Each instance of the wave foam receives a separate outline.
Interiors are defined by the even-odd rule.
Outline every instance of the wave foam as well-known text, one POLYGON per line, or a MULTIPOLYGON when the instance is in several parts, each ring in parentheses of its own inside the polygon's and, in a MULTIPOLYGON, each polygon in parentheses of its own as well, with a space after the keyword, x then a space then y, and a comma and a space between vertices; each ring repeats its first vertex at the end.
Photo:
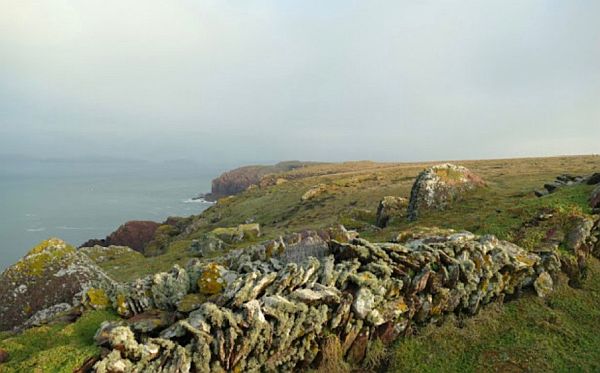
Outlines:
POLYGON ((181 201, 184 203, 193 203, 208 204, 212 204, 215 202, 211 202, 206 200, 202 198, 191 198, 181 201))
POLYGON ((29 232, 39 232, 44 231, 47 229, 44 227, 40 227, 38 228, 30 228, 26 229, 28 233, 29 232))

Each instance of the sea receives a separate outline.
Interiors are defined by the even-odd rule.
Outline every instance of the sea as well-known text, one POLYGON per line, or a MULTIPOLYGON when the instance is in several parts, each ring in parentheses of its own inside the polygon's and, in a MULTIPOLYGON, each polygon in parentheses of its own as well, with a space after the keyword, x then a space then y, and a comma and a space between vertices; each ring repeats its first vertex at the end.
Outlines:
POLYGON ((171 216, 188 216, 198 214, 212 204, 194 197, 210 190, 211 179, 219 174, 219 170, 187 161, 152 162, 110 159, 72 160, 44 160, 0 158, 0 272, 25 255, 30 249, 43 240, 52 237, 58 237, 77 247, 90 238, 104 238, 122 224, 130 220, 150 220, 160 222, 171 216))

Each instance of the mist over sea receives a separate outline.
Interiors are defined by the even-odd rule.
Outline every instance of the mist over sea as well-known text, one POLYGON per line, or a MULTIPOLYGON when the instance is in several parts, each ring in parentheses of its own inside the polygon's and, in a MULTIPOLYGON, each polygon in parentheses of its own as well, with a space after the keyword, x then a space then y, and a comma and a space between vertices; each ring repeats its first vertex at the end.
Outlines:
POLYGON ((50 237, 58 237, 77 246, 91 238, 103 238, 123 223, 130 220, 151 220, 161 222, 169 216, 187 216, 200 213, 211 204, 190 200, 195 196, 210 189, 210 182, 220 171, 188 161, 152 162, 108 159, 98 160, 40 160, 0 157, 0 272, 15 262, 41 241, 50 237))

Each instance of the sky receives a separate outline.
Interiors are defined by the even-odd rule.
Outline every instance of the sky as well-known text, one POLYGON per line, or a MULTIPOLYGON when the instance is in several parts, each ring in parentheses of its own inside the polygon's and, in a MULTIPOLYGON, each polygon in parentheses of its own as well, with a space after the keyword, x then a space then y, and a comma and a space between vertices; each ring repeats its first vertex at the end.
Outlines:
POLYGON ((239 1, 235 0, 4 0, 0 2, 0 154, 71 158, 104 157, 162 160, 188 159, 209 164, 248 164, 291 159, 333 161, 354 160, 402 161, 491 158, 600 153, 600 2, 596 0, 551 1, 497 0, 430 1, 274 0, 239 1))

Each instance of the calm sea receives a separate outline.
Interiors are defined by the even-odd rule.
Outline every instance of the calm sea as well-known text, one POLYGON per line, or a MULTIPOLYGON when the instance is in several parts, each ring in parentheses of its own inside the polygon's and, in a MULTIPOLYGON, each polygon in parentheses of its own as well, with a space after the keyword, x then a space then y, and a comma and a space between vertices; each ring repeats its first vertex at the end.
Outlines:
POLYGON ((74 245, 79 245, 91 238, 103 238, 127 220, 147 220, 162 221, 169 216, 187 216, 199 213, 210 205, 192 201, 192 197, 209 190, 211 180, 219 171, 203 169, 194 163, 176 162, 153 164, 142 162, 110 162, 20 161, 3 160, 0 166, 0 271, 16 261, 41 240, 51 237, 59 237, 74 245))

